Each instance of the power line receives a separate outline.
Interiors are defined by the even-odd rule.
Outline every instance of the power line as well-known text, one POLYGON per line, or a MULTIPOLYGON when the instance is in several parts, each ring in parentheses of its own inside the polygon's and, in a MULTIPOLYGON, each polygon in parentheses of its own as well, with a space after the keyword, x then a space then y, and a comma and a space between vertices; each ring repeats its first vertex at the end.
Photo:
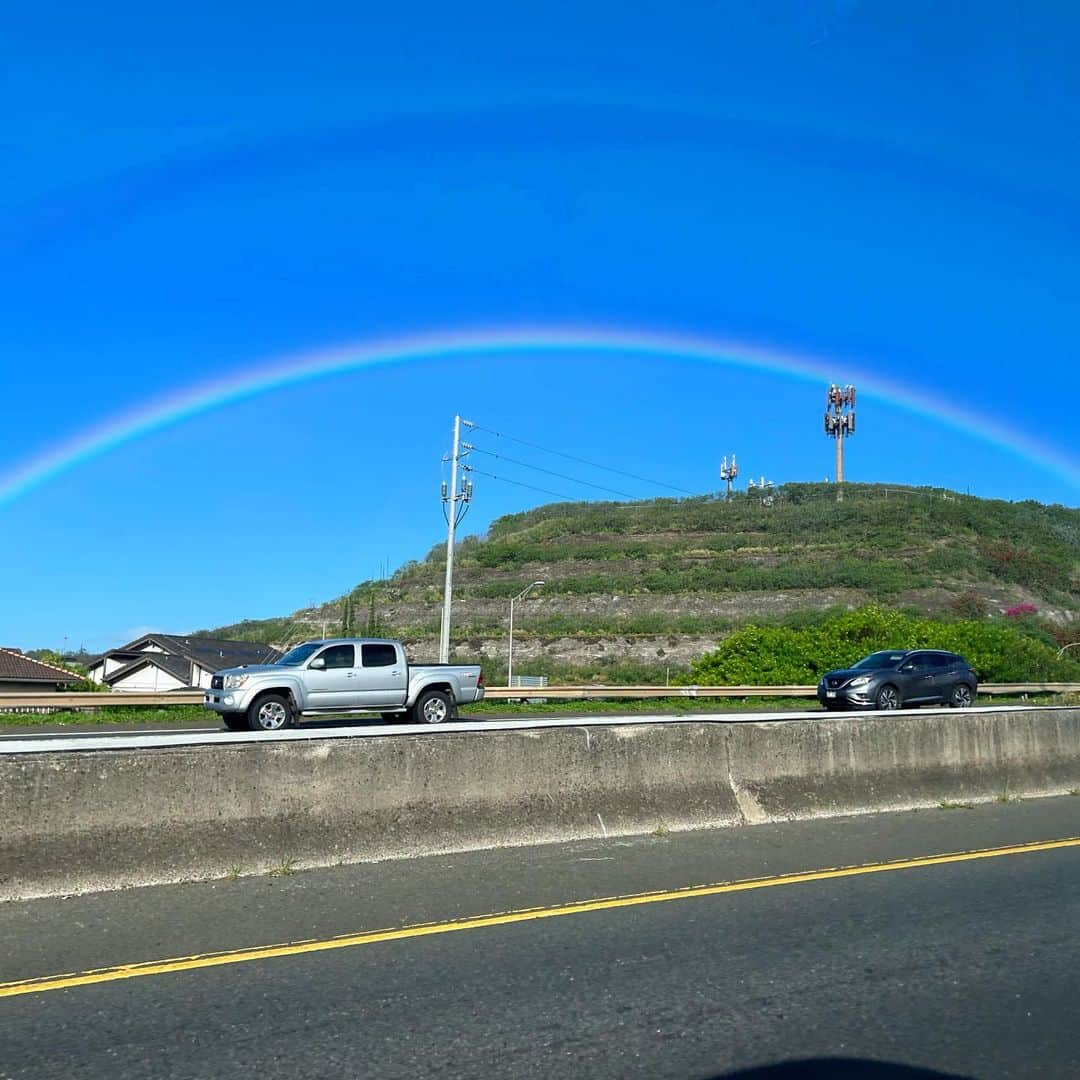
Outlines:
POLYGON ((466 471, 495 480, 531 490, 554 496, 569 502, 581 502, 581 499, 559 492, 518 481, 486 472, 469 465, 462 466, 466 471))
POLYGON ((477 447, 471 444, 464 444, 470 452, 482 454, 493 457, 564 480, 613 494, 637 500, 642 498, 637 495, 584 480, 541 467, 504 455, 477 447))
POLYGON ((645 483, 675 491, 685 495, 694 496, 700 493, 689 491, 680 487, 601 464, 584 458, 547 447, 474 423, 469 425, 472 429, 484 431, 501 438, 570 460, 645 483))

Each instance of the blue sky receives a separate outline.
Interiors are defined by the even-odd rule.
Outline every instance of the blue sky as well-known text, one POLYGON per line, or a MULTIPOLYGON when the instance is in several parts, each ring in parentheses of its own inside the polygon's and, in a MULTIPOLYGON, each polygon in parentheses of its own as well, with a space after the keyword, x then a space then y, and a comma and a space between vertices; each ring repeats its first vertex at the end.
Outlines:
MULTIPOLYGON (((942 485, 987 496, 1078 504, 1080 375, 1075 356, 1079 280, 1080 160, 1074 135, 1080 17, 1067 5, 852 2, 489 4, 188 4, 176 15, 106 0, 98 6, 50 2, 5 15, 0 197, 0 361, 5 389, 0 449, 0 599, 0 645, 107 648, 148 627, 177 632, 292 611, 424 554, 445 535, 437 492, 454 412, 501 431, 696 493, 718 489, 720 457, 737 450, 745 477, 818 481, 831 473, 833 448, 820 431, 826 377, 866 385, 846 466, 849 479, 942 485), (497 331, 522 341, 568 330, 727 342, 793 359, 777 369, 669 352, 485 350, 354 369, 248 396, 127 438, 104 438, 98 454, 60 451, 96 428, 107 433, 200 387, 304 358, 352 344, 497 331), (923 414, 896 404, 902 394, 926 405, 923 414)), ((479 476, 466 532, 550 497, 479 476)), ((669 492, 520 448, 520 460, 646 497, 669 492)), ((490 471, 583 498, 603 493, 509 465, 490 471)))

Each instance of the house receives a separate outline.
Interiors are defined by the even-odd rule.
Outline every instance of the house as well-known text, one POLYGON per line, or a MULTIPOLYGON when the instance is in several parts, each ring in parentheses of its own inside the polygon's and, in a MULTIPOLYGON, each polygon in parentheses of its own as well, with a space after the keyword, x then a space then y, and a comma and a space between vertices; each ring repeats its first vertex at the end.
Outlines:
POLYGON ((69 671, 31 658, 14 648, 0 648, 0 694, 49 693, 66 690, 82 681, 81 677, 69 671))
POLYGON ((88 666, 88 677, 95 683, 107 685, 111 690, 152 692, 209 687, 212 674, 224 668, 256 664, 272 663, 281 653, 271 646, 254 643, 151 633, 101 655, 88 666))

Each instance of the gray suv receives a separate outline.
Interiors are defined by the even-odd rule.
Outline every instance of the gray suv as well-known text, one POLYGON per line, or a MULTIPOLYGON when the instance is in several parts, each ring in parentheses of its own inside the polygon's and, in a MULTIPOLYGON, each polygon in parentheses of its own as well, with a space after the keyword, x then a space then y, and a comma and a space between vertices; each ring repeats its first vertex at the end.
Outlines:
POLYGON ((922 649, 918 650, 883 650, 870 654, 849 668, 827 672, 820 680, 817 691, 818 699, 826 709, 877 709, 888 710, 927 704, 947 704, 961 709, 974 704, 977 690, 977 675, 964 658, 952 652, 922 649))

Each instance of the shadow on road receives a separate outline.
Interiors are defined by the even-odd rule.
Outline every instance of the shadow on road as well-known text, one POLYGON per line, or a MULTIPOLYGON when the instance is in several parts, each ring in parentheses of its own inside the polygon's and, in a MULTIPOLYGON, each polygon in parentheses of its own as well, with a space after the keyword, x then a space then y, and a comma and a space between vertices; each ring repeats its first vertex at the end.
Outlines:
POLYGON ((952 1073, 945 1073, 935 1070, 867 1059, 845 1058, 817 1058, 769 1065, 717 1075, 710 1080, 971 1080, 971 1078, 952 1073))

